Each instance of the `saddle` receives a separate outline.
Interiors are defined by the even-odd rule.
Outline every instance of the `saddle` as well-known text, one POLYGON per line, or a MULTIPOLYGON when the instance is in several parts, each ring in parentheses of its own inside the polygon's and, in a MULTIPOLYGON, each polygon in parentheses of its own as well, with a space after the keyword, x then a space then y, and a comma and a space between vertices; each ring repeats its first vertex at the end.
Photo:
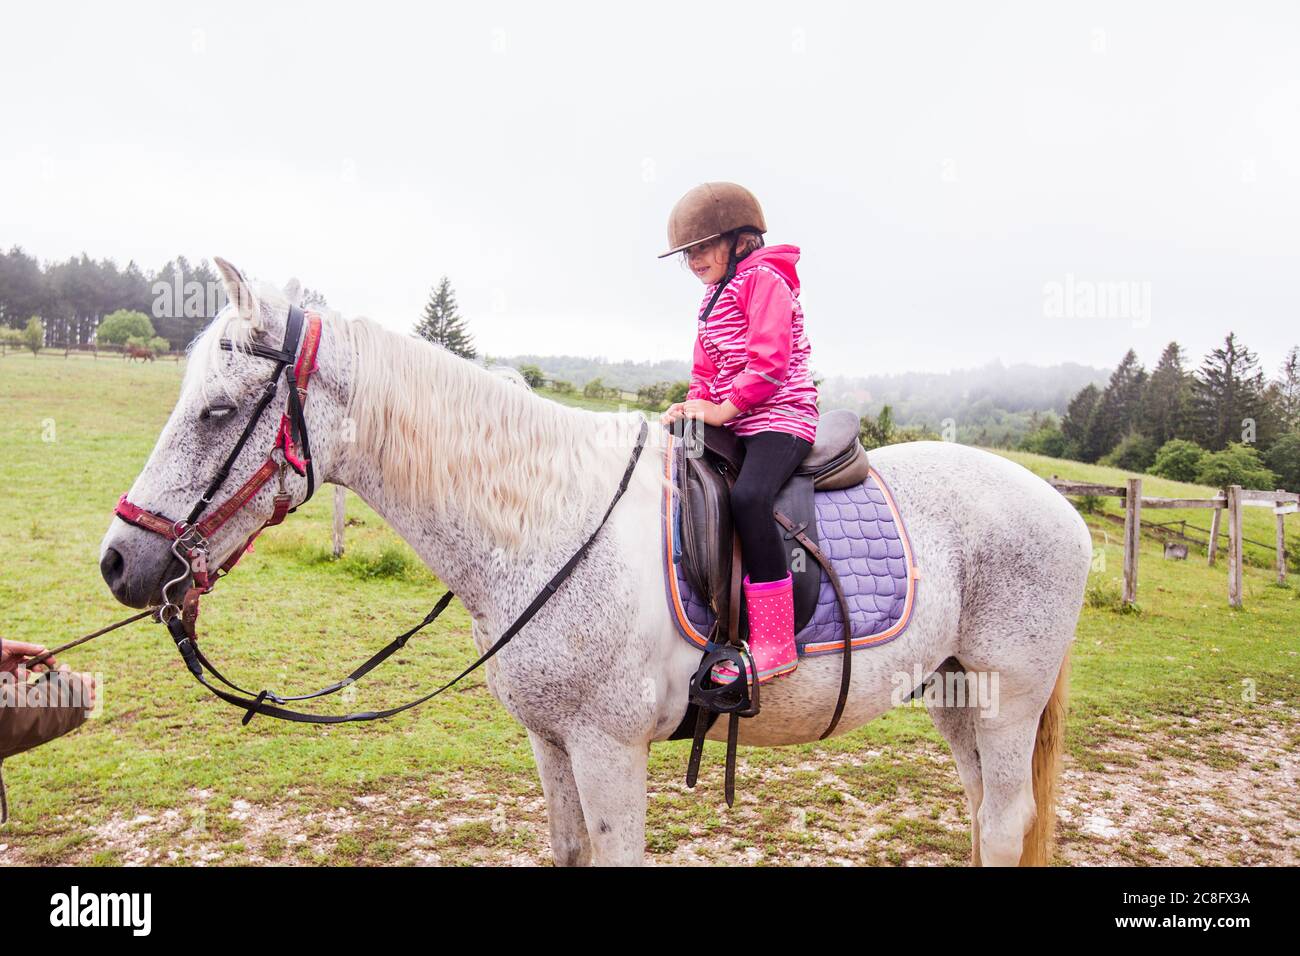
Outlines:
MULTIPOLYGON (((716 617, 710 643, 690 683, 687 713, 670 739, 693 739, 686 775, 687 787, 696 786, 705 736, 719 714, 729 714, 724 792, 729 807, 734 799, 738 719, 759 713, 759 687, 746 643, 747 623, 741 586, 744 570, 739 538, 732 525, 729 494, 743 464, 744 446, 729 429, 683 419, 674 430, 682 441, 675 442, 684 573, 693 588, 712 608, 716 617), (740 674, 732 683, 718 685, 712 677, 714 665, 726 661, 740 674)), ((840 688, 832 715, 820 738, 829 737, 841 718, 848 695, 851 664, 851 625, 848 605, 836 571, 818 546, 814 491, 847 488, 869 479, 868 457, 859 440, 859 417, 849 410, 836 410, 821 416, 813 448, 778 493, 772 515, 782 541, 786 543, 787 567, 792 574, 796 633, 806 626, 815 609, 823 571, 827 576, 837 597, 843 629, 840 688)))
MULTIPOLYGON (((677 446, 679 455, 677 473, 681 505, 682 569, 695 590, 712 608, 719 622, 729 621, 735 545, 729 493, 743 463, 744 446, 731 430, 695 421, 677 446)), ((813 492, 839 489, 862 483, 869 477, 868 456, 859 439, 860 416, 845 408, 824 413, 819 420, 815 443, 807 457, 778 493, 774 508, 815 544, 817 537, 813 492)), ((806 626, 815 610, 823 570, 789 528, 774 516, 781 539, 787 546, 787 568, 792 574, 796 634, 806 626)), ((738 622, 739 635, 747 635, 747 619, 742 600, 738 622)), ((743 578, 743 566, 735 580, 743 578)))

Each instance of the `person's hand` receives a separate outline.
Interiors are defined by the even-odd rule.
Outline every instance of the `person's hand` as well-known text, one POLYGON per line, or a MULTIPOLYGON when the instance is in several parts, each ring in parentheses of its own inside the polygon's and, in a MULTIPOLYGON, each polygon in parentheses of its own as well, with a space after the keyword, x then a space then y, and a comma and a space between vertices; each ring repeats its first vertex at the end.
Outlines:
POLYGON ((662 415, 660 420, 662 425, 669 426, 684 417, 684 402, 678 402, 671 405, 662 415))
POLYGON ((662 414, 661 423, 668 426, 683 418, 698 419, 709 425, 720 426, 735 417, 740 412, 729 400, 720 405, 704 399, 690 399, 683 402, 673 404, 662 414))
POLYGON ((704 399, 694 399, 683 402, 683 417, 698 419, 709 425, 720 426, 738 414, 738 409, 728 401, 720 405, 704 399))
MULTIPOLYGON (((40 645, 24 642, 6 640, 0 642, 0 672, 14 673, 21 678, 26 674, 26 662, 46 652, 46 648, 40 645)), ((36 665, 37 669, 50 670, 58 666, 57 662, 53 657, 36 665)))

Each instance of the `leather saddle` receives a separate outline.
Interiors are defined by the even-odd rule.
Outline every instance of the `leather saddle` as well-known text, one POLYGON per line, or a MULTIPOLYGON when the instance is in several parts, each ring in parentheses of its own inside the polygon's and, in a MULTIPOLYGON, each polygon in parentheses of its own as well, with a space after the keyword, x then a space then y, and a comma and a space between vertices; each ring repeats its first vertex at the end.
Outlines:
MULTIPOLYGON (((687 419, 675 425, 677 463, 676 478, 680 501, 683 570, 697 594, 711 606, 722 629, 730 619, 732 595, 738 592, 734 582, 743 576, 743 570, 733 578, 733 558, 737 550, 730 510, 730 492, 744 459, 744 446, 731 430, 687 419)), ((864 482, 868 477, 868 458, 859 438, 860 416, 845 408, 821 414, 813 449, 779 492, 774 508, 815 545, 818 541, 813 491, 842 489, 864 482)), ((823 569, 787 525, 773 517, 787 551, 787 568, 792 572, 796 634, 806 626, 816 607, 823 569)), ((738 629, 740 639, 748 633, 744 603, 741 599, 738 629)))

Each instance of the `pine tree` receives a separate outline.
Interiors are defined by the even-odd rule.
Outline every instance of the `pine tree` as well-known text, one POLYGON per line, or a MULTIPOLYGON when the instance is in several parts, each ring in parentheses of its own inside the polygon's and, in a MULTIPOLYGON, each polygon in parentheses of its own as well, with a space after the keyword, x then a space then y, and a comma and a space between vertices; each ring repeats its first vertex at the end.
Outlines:
POLYGON ((322 292, 307 287, 302 290, 302 299, 300 306, 305 310, 310 310, 312 309, 321 310, 329 308, 327 298, 322 292))
POLYGON ((1255 354, 1236 339, 1234 333, 1229 333, 1223 347, 1215 349, 1207 356, 1193 379, 1191 409, 1195 434, 1199 444, 1212 451, 1222 450, 1230 443, 1243 441, 1243 432, 1254 429, 1254 441, 1263 442, 1272 429, 1264 396, 1265 380, 1255 354))
POLYGON ((1275 396, 1274 405, 1280 424, 1285 432, 1300 431, 1300 346, 1293 346, 1288 352, 1282 364, 1274 391, 1275 396))
POLYGON ((1187 420, 1190 391, 1190 377, 1184 368, 1181 348, 1177 342, 1169 342, 1148 381, 1142 398, 1141 419, 1138 425, 1140 431, 1154 440, 1157 448, 1172 439, 1186 437, 1188 424, 1187 420))
POLYGON ((459 314, 455 297, 447 277, 443 275, 437 288, 432 292, 423 314, 415 328, 415 334, 431 342, 441 345, 455 354, 467 359, 474 359, 477 353, 473 347, 472 339, 467 330, 465 319, 459 314))
POLYGON ((1147 380, 1147 373, 1140 363, 1135 351, 1130 348, 1112 375, 1088 423, 1083 445, 1083 461, 1095 462, 1114 448, 1120 440, 1138 425, 1141 406, 1141 401, 1147 380))
POLYGON ((1066 457, 1077 458, 1082 457, 1089 422, 1100 398, 1100 391, 1096 385, 1089 384, 1078 392, 1069 403, 1064 417, 1061 423, 1061 430, 1067 442, 1066 457))

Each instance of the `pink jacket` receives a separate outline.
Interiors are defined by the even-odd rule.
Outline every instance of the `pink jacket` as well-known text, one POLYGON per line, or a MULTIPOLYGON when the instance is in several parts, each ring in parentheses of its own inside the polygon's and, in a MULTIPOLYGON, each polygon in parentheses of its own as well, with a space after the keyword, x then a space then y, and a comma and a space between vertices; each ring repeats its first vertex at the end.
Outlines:
MULTIPOLYGON (((795 266, 799 258, 799 249, 791 244, 757 249, 738 264, 736 275, 723 291, 707 320, 699 321, 688 399, 702 398, 720 404, 729 399, 741 412, 726 424, 740 436, 769 430, 790 433, 814 442, 818 418, 817 393, 809 368, 810 350, 798 297, 800 286, 795 266)), ((699 312, 701 316, 717 286, 707 287, 699 312)))

